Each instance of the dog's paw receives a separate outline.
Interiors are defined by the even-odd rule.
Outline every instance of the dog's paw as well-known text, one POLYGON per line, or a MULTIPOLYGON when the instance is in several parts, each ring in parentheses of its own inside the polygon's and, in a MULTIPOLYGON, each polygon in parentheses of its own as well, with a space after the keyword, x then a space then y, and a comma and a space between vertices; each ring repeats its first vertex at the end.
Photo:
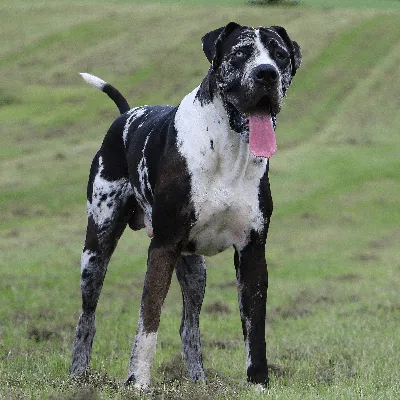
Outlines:
POLYGON ((128 377, 125 382, 125 387, 129 388, 133 388, 135 390, 146 393, 149 392, 149 382, 142 380, 141 381, 137 379, 136 378, 134 374, 133 373, 128 376, 128 377))
POLYGON ((73 378, 79 379, 86 378, 90 373, 90 369, 87 365, 83 365, 78 363, 73 363, 70 369, 70 377, 73 378))
POLYGON ((256 393, 265 394, 267 393, 267 387, 265 385, 261 384, 254 384, 253 386, 254 390, 256 393))

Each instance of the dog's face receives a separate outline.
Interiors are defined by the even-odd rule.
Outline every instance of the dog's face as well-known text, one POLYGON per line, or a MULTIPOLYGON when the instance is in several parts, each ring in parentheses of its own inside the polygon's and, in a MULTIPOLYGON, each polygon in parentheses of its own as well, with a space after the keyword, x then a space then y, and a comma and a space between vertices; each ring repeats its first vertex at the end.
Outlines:
POLYGON ((222 98, 229 106, 233 106, 239 113, 245 116, 253 114, 267 113, 275 116, 280 111, 284 95, 301 63, 301 54, 299 45, 290 39, 284 28, 275 26, 269 28, 263 27, 255 28, 244 26, 231 22, 227 26, 208 33, 202 39, 204 51, 212 66, 218 89, 222 98))

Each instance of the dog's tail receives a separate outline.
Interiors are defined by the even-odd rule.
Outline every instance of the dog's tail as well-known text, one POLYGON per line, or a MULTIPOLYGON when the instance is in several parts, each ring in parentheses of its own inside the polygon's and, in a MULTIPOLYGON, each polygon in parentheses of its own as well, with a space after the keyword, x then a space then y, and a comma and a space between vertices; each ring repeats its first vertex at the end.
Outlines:
POLYGON ((93 75, 86 73, 79 73, 85 81, 94 87, 104 92, 114 101, 118 108, 121 114, 123 114, 130 110, 130 106, 124 96, 114 87, 108 83, 97 77, 93 75))

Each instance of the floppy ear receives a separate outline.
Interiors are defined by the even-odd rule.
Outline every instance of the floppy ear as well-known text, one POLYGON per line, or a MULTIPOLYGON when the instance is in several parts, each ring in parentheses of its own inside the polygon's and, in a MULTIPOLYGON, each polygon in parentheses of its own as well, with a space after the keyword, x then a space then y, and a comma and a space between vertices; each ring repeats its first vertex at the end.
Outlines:
POLYGON ((230 22, 225 26, 210 32, 206 34, 202 37, 202 42, 203 50, 208 60, 212 65, 215 70, 218 64, 218 60, 219 52, 220 45, 225 38, 236 29, 241 27, 240 25, 234 22, 230 22))
POLYGON ((212 63, 212 61, 215 55, 215 45, 218 38, 222 32, 225 28, 226 27, 222 27, 218 29, 217 29, 206 34, 202 37, 202 45, 203 51, 205 54, 209 62, 212 63))
POLYGON ((300 67, 302 59, 301 51, 300 47, 297 42, 291 40, 288 35, 286 31, 283 27, 279 26, 272 26, 271 28, 275 30, 281 37, 284 41, 288 47, 290 51, 292 67, 292 75, 293 77, 296 73, 297 69, 300 67))
POLYGON ((300 67, 302 59, 302 56, 300 47, 296 41, 293 41, 294 51, 294 63, 296 70, 300 67))

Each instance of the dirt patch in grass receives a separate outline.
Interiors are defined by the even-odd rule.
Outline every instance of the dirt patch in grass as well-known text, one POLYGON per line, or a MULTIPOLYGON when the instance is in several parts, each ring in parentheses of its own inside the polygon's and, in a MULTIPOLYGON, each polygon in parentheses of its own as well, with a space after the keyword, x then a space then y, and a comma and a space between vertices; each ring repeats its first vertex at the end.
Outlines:
POLYGON ((310 212, 305 212, 299 216, 302 221, 302 223, 308 226, 315 226, 318 220, 318 217, 314 214, 310 212))
POLYGON ((301 361, 305 359, 309 358, 311 350, 304 347, 300 347, 284 348, 280 355, 280 359, 287 361, 289 361, 289 363, 301 361))
POLYGON ((177 353, 172 359, 168 361, 163 363, 159 368, 159 372, 161 373, 163 377, 162 379, 163 383, 171 383, 175 381, 182 381, 188 379, 186 367, 181 355, 177 353))
POLYGON ((380 249, 385 247, 387 243, 383 240, 374 240, 369 243, 369 247, 375 249, 380 249))
POLYGON ((128 399, 145 398, 143 397, 135 396, 133 391, 125 387, 106 374, 91 370, 81 374, 76 375, 66 381, 62 381, 58 387, 53 385, 56 390, 46 398, 53 400, 59 399, 78 400, 96 400, 100 398, 100 395, 103 390, 107 392, 109 398, 116 398, 119 393, 122 397, 128 399))
POLYGON ((157 387, 149 394, 148 399, 161 400, 178 400, 182 399, 211 400, 218 398, 218 394, 219 388, 212 384, 206 385, 202 383, 190 382, 180 382, 176 381, 162 387, 157 387))
POLYGON ((37 315, 40 318, 45 320, 50 319, 54 319, 56 316, 56 310, 52 308, 46 308, 42 307, 39 311, 37 315))
POLYGON ((378 256, 376 254, 370 253, 361 253, 357 255, 353 258, 357 261, 367 262, 370 261, 374 261, 378 260, 378 256))
POLYGON ((29 213, 27 209, 26 208, 18 207, 19 208, 15 208, 12 210, 12 214, 15 216, 20 216, 25 217, 29 215, 29 213))
POLYGON ((317 296, 314 301, 315 304, 330 304, 334 303, 334 301, 331 297, 324 295, 320 295, 322 296, 317 296))
POLYGON ((377 308, 379 309, 377 310, 381 310, 385 312, 392 313, 396 313, 396 314, 400 313, 400 305, 398 304, 378 304, 377 308))
POLYGON ((236 281, 232 280, 234 281, 225 281, 221 283, 215 284, 210 285, 210 287, 221 289, 236 288, 236 281))
POLYGON ((305 213, 301 214, 300 218, 306 220, 311 220, 316 219, 316 216, 313 214, 309 212, 303 212, 305 213))
POLYGON ((238 346, 242 345, 243 342, 238 340, 211 340, 203 342, 206 347, 207 346, 220 349, 225 349, 234 348, 238 346))
POLYGON ((287 376, 289 371, 287 370, 289 369, 280 366, 276 364, 268 364, 268 370, 269 374, 279 378, 287 376))
POLYGON ((40 328, 35 326, 32 326, 28 328, 28 338, 33 340, 38 343, 46 341, 48 341, 54 338, 58 339, 62 338, 58 332, 44 328, 40 328))
MULTIPOLYGON (((21 311, 15 311, 12 315, 12 319, 14 323, 19 324, 23 322, 31 319, 33 317, 29 314, 21 311)), ((10 285, 6 285, 6 287, 11 287, 10 285)))
POLYGON ((65 154, 61 152, 57 152, 54 157, 55 160, 61 161, 66 159, 66 155, 65 154))
POLYGON ((268 313, 267 310, 267 319, 272 323, 276 318, 280 318, 284 320, 289 319, 295 319, 307 317, 313 315, 314 313, 312 309, 313 305, 323 303, 332 303, 333 301, 331 298, 325 295, 323 296, 315 296, 305 291, 301 291, 296 297, 292 299, 288 306, 282 307, 277 307, 268 313))
POLYGON ((277 318, 280 318, 284 320, 289 319, 296 319, 301 318, 312 315, 313 313, 312 311, 306 308, 299 306, 296 305, 292 307, 277 307, 270 313, 270 317, 273 320, 277 318))
POLYGON ((376 250, 385 248, 391 246, 395 240, 399 237, 400 233, 400 229, 394 229, 394 230, 390 235, 386 235, 378 239, 369 242, 368 247, 376 250))
POLYGON ((171 400, 180 399, 213 400, 218 398, 231 399, 238 397, 235 391, 235 384, 221 374, 217 371, 212 369, 206 369, 205 372, 207 379, 207 384, 200 382, 192 382, 188 377, 185 363, 180 353, 176 354, 172 359, 162 364, 158 370, 162 377, 161 384, 154 387, 149 395, 149 399, 171 400))
POLYGON ((89 390, 93 392, 97 389, 110 389, 117 390, 121 387, 116 380, 112 378, 105 372, 101 373, 96 371, 90 370, 78 375, 73 376, 70 380, 70 383, 76 387, 84 390, 82 391, 89 390))
POLYGON ((44 138, 48 139, 53 138, 60 137, 64 137, 68 135, 68 130, 63 127, 57 127, 59 128, 54 128, 49 130, 44 134, 44 138))
POLYGON ((340 281, 359 281, 363 279, 362 275, 356 274, 349 273, 349 274, 340 275, 340 276, 334 278, 335 280, 340 281))
POLYGON ((16 105, 21 103, 20 99, 8 93, 4 90, 1 87, 0 90, 0 107, 7 106, 16 105))
POLYGON ((10 230, 4 235, 5 238, 9 238, 18 237, 20 236, 20 231, 18 229, 14 228, 10 230))
POLYGON ((70 104, 82 104, 82 103, 86 102, 86 100, 80 96, 69 96, 64 99, 64 102, 70 104))
POLYGON ((316 368, 316 377, 318 382, 325 384, 332 385, 336 379, 344 379, 354 378, 357 374, 354 363, 349 355, 343 354, 345 355, 340 355, 336 358, 331 358, 326 361, 319 364, 316 368))
MULTIPOLYGON (((67 400, 96 400, 100 398, 95 388, 91 387, 87 388, 77 388, 73 390, 68 394, 62 396, 62 399, 67 400)), ((60 395, 58 394, 53 394, 48 397, 49 400, 56 400, 60 399, 60 395)))
POLYGON ((229 314, 231 311, 228 305, 219 300, 205 306, 204 311, 207 314, 216 314, 218 315, 229 314))

